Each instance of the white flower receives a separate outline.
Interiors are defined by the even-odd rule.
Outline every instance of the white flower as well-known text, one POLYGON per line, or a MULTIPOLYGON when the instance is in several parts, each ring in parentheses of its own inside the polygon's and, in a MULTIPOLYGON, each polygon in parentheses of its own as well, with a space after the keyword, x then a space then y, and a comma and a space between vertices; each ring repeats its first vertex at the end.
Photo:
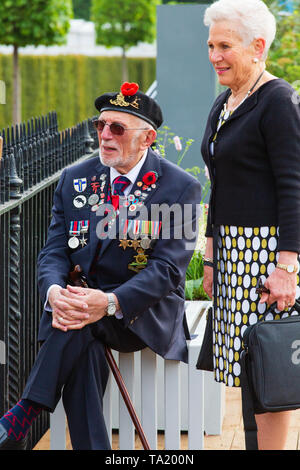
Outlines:
POLYGON ((207 166, 205 166, 205 175, 208 180, 210 179, 209 172, 207 166))
POLYGON ((174 136, 173 140, 175 147, 177 151, 181 151, 182 150, 182 146, 180 138, 178 136, 174 136))

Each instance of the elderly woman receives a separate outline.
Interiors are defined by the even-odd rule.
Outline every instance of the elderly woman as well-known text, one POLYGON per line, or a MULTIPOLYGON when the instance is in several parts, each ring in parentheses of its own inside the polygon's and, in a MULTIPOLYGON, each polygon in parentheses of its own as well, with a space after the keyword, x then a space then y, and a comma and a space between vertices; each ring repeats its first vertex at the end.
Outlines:
MULTIPOLYGON (((258 316, 266 311, 267 305, 277 302, 278 316, 293 305, 299 294, 298 285, 298 255, 300 251, 300 108, 292 98, 295 91, 287 82, 274 76, 267 71, 265 62, 276 33, 275 19, 262 0, 219 0, 206 9, 204 22, 209 28, 208 48, 210 61, 216 72, 220 84, 228 88, 216 100, 210 113, 202 145, 203 158, 209 170, 211 182, 211 195, 206 235, 207 239, 204 274, 204 289, 214 300, 214 371, 216 381, 235 387, 240 387, 240 357, 243 333, 249 325, 257 322, 258 316), (259 296, 255 291, 260 277, 269 291, 259 296), (217 274, 213 277, 213 259, 217 274)), ((259 449, 282 449, 285 444, 290 412, 256 414, 259 449)))

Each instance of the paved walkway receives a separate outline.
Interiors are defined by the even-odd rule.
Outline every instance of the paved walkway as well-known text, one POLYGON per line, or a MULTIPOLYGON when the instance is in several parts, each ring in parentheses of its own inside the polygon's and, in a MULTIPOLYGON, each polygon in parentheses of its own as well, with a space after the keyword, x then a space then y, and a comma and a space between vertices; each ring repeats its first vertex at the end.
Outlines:
MULTIPOLYGON (((224 420, 222 434, 218 436, 205 436, 204 442, 205 450, 245 450, 241 406, 241 400, 240 389, 227 387, 226 390, 226 407, 224 420)), ((300 409, 293 413, 291 425, 286 446, 286 450, 300 450, 300 409)), ((49 430, 36 446, 34 450, 49 450, 49 430)), ((181 435, 181 450, 189 448, 187 442, 188 438, 186 432, 181 435)), ((164 449, 164 438, 163 434, 158 434, 158 449, 164 449)), ((118 434, 114 432, 113 439, 113 449, 118 449, 118 434)), ((138 437, 136 443, 136 449, 142 449, 138 437)), ((67 447, 71 451, 71 445, 68 438, 67 447)))

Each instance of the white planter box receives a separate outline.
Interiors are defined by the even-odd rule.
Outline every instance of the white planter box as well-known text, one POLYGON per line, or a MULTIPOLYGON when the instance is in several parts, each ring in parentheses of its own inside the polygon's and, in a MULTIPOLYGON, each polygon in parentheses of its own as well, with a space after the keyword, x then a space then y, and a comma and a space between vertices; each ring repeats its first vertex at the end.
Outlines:
MULTIPOLYGON (((188 365, 180 362, 180 384, 181 422, 181 431, 188 431, 188 365)), ((164 430, 164 359, 157 355, 157 422, 159 430, 164 430)), ((187 321, 191 335, 193 334, 204 312, 211 303, 210 301, 186 301, 186 309, 187 321)), ((140 416, 141 408, 141 353, 137 351, 134 355, 134 395, 133 402, 138 416, 140 416)), ((113 405, 112 410, 112 425, 113 429, 119 429, 119 392, 114 380, 112 380, 113 405)), ((118 353, 113 352, 116 361, 118 361, 118 353)), ((210 377, 211 373, 205 372, 211 382, 210 377)))

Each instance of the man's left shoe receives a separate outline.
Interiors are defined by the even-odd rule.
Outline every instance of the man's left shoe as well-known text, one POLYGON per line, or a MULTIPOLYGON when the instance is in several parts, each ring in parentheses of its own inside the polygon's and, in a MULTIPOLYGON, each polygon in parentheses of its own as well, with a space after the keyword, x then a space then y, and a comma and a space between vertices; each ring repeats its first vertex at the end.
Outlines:
POLYGON ((18 440, 13 440, 9 438, 8 434, 5 428, 0 424, 0 451, 5 450, 14 450, 12 451, 19 450, 27 450, 28 438, 29 433, 27 434, 25 438, 17 441, 18 440))

